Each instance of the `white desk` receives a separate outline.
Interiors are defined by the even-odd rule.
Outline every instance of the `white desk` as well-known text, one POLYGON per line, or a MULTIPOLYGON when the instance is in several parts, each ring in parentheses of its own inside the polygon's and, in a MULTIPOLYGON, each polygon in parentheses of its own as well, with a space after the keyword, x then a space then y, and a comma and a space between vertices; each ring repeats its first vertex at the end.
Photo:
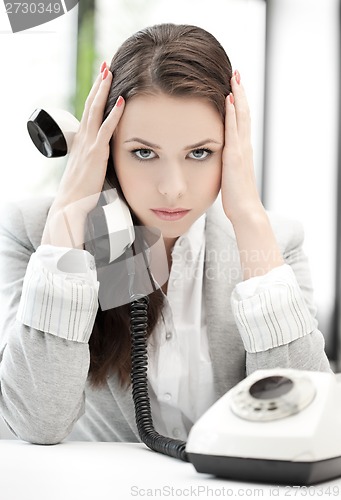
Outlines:
POLYGON ((101 443, 67 442, 52 446, 33 445, 17 440, 0 441, 0 500, 122 500, 138 498, 180 498, 202 499, 225 498, 320 498, 337 499, 341 497, 341 479, 306 488, 291 488, 282 486, 247 483, 218 479, 208 475, 197 473, 193 465, 152 451, 142 444, 128 443, 101 443))

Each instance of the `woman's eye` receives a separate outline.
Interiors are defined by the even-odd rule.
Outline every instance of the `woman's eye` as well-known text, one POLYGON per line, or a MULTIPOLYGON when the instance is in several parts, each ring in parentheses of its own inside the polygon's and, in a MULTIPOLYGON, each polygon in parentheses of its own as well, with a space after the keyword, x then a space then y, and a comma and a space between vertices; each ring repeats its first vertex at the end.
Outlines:
POLYGON ((212 151, 206 148, 200 148, 202 149, 197 149, 193 150, 190 154, 190 157, 193 159, 199 160, 203 160, 207 158, 212 152, 212 151))
POLYGON ((140 148, 141 149, 136 149, 132 151, 133 156, 134 156, 138 159, 144 161, 142 160, 147 160, 152 159, 156 157, 155 153, 151 150, 150 149, 140 148))

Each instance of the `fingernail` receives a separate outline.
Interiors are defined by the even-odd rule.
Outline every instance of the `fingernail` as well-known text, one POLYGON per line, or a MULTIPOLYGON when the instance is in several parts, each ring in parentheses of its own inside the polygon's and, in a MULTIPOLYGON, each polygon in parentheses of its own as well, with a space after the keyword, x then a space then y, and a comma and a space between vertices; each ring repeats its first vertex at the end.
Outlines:
POLYGON ((106 67, 106 62, 104 61, 101 65, 100 69, 100 73, 102 73, 106 67))
POLYGON ((234 73, 235 78, 237 83, 240 84, 241 79, 240 74, 238 70, 235 70, 234 73))
POLYGON ((234 97, 232 93, 229 94, 229 99, 231 104, 234 104, 234 97))
POLYGON ((108 75, 108 68, 106 67, 103 72, 102 75, 102 80, 104 80, 108 75))
POLYGON ((116 104, 116 108, 117 107, 123 106, 122 105, 124 102, 124 100, 122 96, 119 96, 117 100, 115 106, 116 104))

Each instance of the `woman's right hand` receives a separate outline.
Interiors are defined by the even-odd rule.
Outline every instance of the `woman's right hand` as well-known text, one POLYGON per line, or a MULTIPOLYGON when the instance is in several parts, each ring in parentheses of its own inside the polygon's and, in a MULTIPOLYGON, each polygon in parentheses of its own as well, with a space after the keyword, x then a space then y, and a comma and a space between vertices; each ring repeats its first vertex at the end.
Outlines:
POLYGON ((84 248, 84 226, 88 214, 96 205, 102 189, 105 177, 110 150, 110 140, 124 111, 124 99, 120 96, 106 119, 102 123, 104 110, 112 81, 112 75, 105 63, 101 67, 102 71, 97 77, 87 98, 79 129, 74 138, 69 158, 55 198, 51 206, 43 233, 41 244, 47 244, 78 248, 84 248))

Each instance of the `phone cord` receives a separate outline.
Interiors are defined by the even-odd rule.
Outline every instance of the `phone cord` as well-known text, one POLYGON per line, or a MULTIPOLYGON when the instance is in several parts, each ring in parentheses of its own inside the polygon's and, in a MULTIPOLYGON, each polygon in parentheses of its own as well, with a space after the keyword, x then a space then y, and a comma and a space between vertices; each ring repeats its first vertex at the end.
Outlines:
POLYGON ((149 296, 144 296, 134 300, 130 304, 130 328, 132 339, 132 347, 131 351, 132 367, 131 374, 133 399, 135 407, 135 417, 139 434, 141 439, 150 449, 188 462, 188 456, 185 450, 186 442, 174 439, 160 435, 154 428, 148 392, 147 371, 148 364, 147 345, 148 308, 149 300, 149 296))

